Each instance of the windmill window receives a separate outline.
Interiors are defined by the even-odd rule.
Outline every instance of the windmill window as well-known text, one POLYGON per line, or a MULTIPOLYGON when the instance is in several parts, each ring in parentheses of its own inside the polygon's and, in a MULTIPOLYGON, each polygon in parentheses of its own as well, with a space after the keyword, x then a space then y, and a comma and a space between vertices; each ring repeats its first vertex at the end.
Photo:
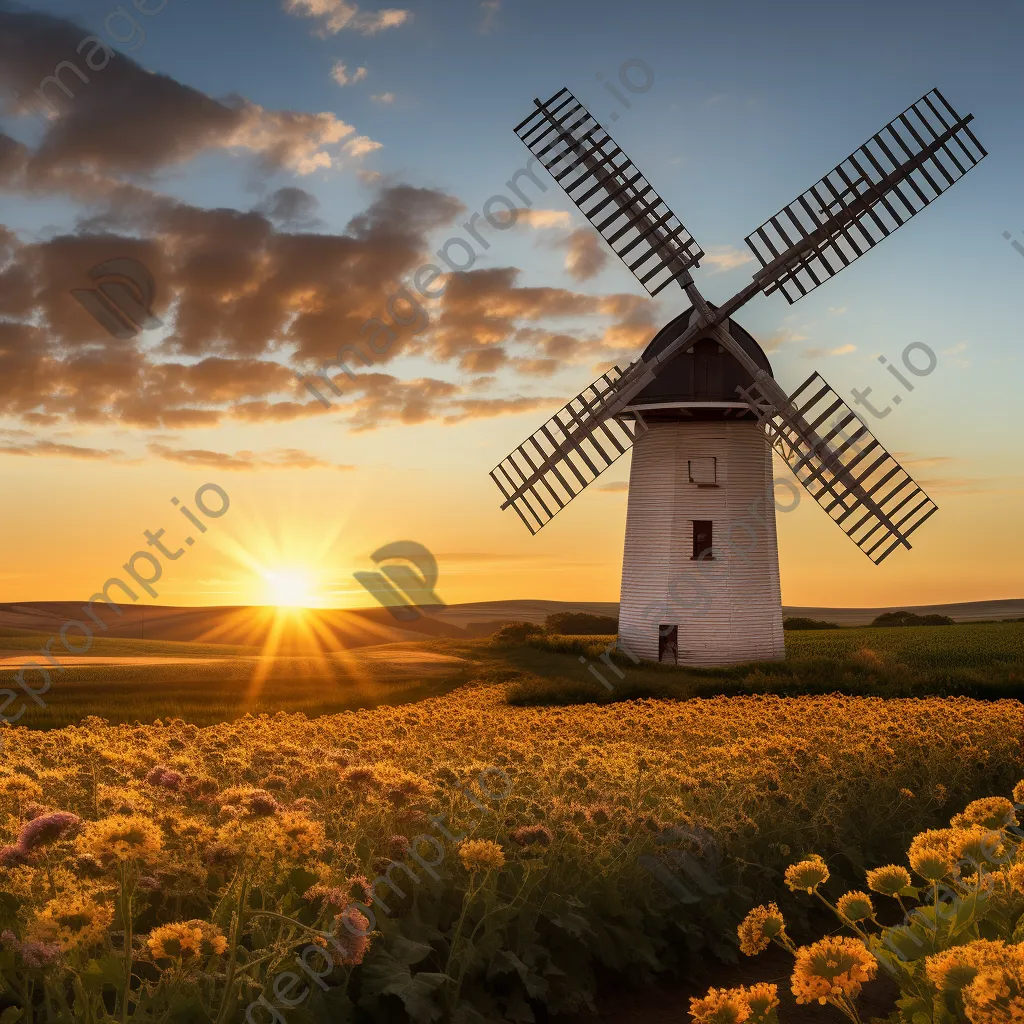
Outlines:
POLYGON ((688 471, 689 481, 699 487, 717 487, 717 459, 713 457, 700 457, 688 460, 688 471))
POLYGON ((714 560, 713 552, 713 521, 693 520, 693 560, 714 560))

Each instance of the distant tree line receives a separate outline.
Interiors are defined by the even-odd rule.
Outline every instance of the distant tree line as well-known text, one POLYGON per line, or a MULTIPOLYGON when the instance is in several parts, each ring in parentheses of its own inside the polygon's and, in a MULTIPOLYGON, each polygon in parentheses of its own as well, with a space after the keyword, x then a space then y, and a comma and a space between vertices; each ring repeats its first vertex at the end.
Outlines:
MULTIPOLYGON (((883 613, 875 617, 870 625, 874 627, 931 626, 954 625, 955 621, 950 617, 938 614, 919 615, 904 610, 883 613)), ((804 617, 788 617, 782 622, 785 630, 833 629, 844 628, 835 622, 804 617)))

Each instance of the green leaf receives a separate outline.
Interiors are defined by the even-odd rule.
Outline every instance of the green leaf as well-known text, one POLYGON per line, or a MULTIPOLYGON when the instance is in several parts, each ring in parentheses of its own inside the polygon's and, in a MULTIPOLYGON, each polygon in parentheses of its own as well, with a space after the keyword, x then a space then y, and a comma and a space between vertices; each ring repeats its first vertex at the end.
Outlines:
POLYGON ((0 1015, 0 1024, 14 1024, 14 1022, 21 1020, 24 1012, 22 1008, 12 1006, 4 1010, 0 1015))
POLYGON ((452 1018, 453 1024, 491 1024, 488 1018, 481 1014, 472 1004, 465 1000, 460 1000, 452 1018))
POLYGON ((592 931, 591 927, 586 918, 579 914, 572 912, 550 917, 551 923, 577 938, 581 938, 587 933, 592 931))
POLYGON ((434 993, 449 980, 446 974, 423 972, 391 983, 383 990, 383 994, 395 994, 401 999, 410 1018, 416 1024, 428 1024, 441 1018, 443 1009, 434 993))
POLYGON ((388 942, 388 952, 398 962, 409 965, 418 963, 432 952, 432 947, 428 944, 411 940, 397 934, 393 939, 388 942))

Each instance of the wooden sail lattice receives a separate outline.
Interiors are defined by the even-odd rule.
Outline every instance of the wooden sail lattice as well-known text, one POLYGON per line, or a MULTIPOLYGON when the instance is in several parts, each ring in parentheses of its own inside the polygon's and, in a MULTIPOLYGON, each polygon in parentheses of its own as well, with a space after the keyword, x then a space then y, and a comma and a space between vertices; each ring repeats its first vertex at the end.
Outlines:
POLYGON ((568 403, 496 466, 490 475, 505 497, 502 508, 513 507, 531 533, 535 534, 573 499, 631 447, 637 435, 645 429, 641 419, 616 418, 602 414, 616 393, 616 385, 623 375, 615 366, 568 403))
POLYGON ((535 100, 537 109, 514 129, 649 293, 654 296, 698 264, 704 254, 699 245, 623 151, 569 90, 563 89, 544 103, 535 100))
POLYGON ((824 177, 745 239, 764 269, 757 279, 766 295, 779 290, 791 304, 842 270, 928 205, 988 155, 969 127, 974 115, 959 116, 938 90, 932 90, 894 119, 824 177))
POLYGON ((818 373, 812 374, 789 398, 788 407, 778 408, 759 391, 756 384, 739 391, 762 424, 769 441, 804 487, 833 520, 875 564, 879 564, 899 545, 910 549, 909 536, 937 510, 936 504, 875 438, 861 420, 818 373))

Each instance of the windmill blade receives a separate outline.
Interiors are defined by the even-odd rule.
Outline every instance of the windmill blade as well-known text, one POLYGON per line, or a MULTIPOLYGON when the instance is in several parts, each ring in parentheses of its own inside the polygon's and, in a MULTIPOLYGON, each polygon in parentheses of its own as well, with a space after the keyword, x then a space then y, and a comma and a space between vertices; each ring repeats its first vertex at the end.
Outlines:
POLYGON ((622 378, 620 369, 615 366, 560 410, 496 466, 490 474, 504 496, 502 508, 513 507, 531 533, 535 534, 575 497, 631 447, 637 435, 646 429, 638 416, 635 420, 615 419, 608 413, 609 405, 618 393, 617 385, 622 378))
POLYGON ((927 206, 988 154, 969 127, 974 115, 960 116, 937 90, 932 90, 882 129, 832 171, 745 239, 764 269, 754 278, 766 296, 779 290, 791 304, 839 272, 927 206))
POLYGON ((757 384, 740 391, 761 422, 771 443, 814 499, 877 566, 898 546, 911 547, 907 538, 937 510, 935 503, 873 436, 859 418, 818 373, 814 373, 789 398, 787 407, 781 408, 759 391, 757 384))
POLYGON ((544 103, 535 100, 537 109, 514 129, 652 297, 697 265, 704 254, 699 245, 622 150, 571 92, 564 88, 544 103))

